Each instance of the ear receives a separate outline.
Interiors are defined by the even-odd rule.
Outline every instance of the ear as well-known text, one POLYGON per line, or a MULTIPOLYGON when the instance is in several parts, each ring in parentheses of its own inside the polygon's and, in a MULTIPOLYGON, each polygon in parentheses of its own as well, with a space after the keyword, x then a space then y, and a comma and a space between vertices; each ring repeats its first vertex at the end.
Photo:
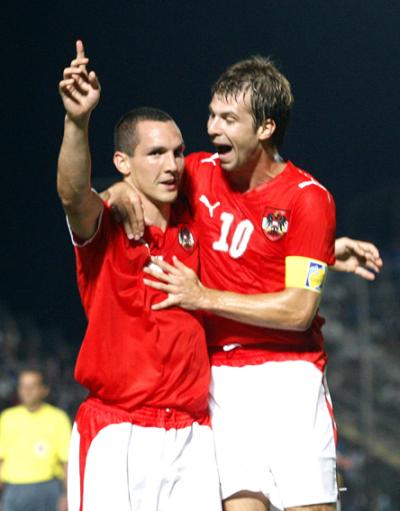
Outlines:
POLYGON ((113 156, 113 162, 118 171, 126 177, 130 175, 131 171, 130 167, 130 163, 128 155, 120 151, 116 151, 113 156))
POLYGON ((263 125, 258 128, 257 133, 258 137, 260 141, 265 141, 269 140, 272 136, 276 129, 276 125, 274 120, 273 120, 269 118, 264 121, 263 125))

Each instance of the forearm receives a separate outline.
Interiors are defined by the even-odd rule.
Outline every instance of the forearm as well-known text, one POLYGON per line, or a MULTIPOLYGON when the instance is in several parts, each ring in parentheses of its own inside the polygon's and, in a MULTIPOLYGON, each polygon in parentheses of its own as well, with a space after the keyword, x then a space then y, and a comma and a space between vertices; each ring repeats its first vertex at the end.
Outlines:
POLYGON ((277 293, 247 295, 204 288, 201 298, 198 304, 200 309, 207 310, 217 315, 243 323, 266 328, 273 328, 287 330, 304 331, 308 329, 317 311, 320 300, 318 295, 310 291, 291 288, 277 293))
POLYGON ((89 147, 88 136, 89 115, 85 117, 82 121, 77 122, 70 119, 67 114, 65 118, 64 129, 64 134, 58 161, 57 186, 59 195, 64 207, 68 211, 79 211, 84 205, 91 195, 91 186, 90 182, 91 166, 91 159, 89 147))

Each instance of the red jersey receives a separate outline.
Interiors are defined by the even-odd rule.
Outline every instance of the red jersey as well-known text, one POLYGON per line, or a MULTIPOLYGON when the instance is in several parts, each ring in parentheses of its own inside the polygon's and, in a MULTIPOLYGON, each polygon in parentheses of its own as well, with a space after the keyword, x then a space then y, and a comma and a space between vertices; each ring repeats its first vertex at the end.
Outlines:
POLYGON ((88 322, 86 333, 79 354, 75 371, 76 380, 87 388, 93 397, 101 399, 103 403, 116 406, 131 413, 141 407, 168 407, 192 414, 208 414, 209 361, 202 323, 197 315, 176 307, 162 311, 152 311, 150 307, 166 298, 166 294, 144 285, 143 277, 152 278, 143 273, 143 267, 149 263, 150 255, 159 256, 171 263, 174 254, 194 271, 198 271, 198 242, 192 225, 184 221, 173 221, 164 233, 157 227, 146 228, 145 239, 140 241, 128 240, 121 226, 113 221, 109 208, 105 205, 98 230, 91 241, 75 247, 78 286, 88 322))
MULTIPOLYGON (((317 272, 324 266, 334 264, 335 216, 334 200, 327 190, 310 175, 288 162, 282 172, 272 180, 244 193, 234 191, 226 178, 217 154, 196 153, 186 157, 186 168, 188 175, 187 190, 189 201, 193 211, 200 238, 201 279, 205 286, 216 289, 251 294, 280 292, 285 288, 285 267, 288 257, 310 258, 316 261, 310 264, 310 274, 317 272)), ((260 363, 266 360, 277 360, 299 358, 324 362, 323 341, 321 327, 324 321, 319 315, 315 317, 310 328, 304 332, 281 330, 253 326, 210 314, 205 314, 207 340, 211 349, 213 363, 240 364, 245 363, 260 363), (232 344, 238 344, 249 348, 225 352, 220 348, 232 344)))

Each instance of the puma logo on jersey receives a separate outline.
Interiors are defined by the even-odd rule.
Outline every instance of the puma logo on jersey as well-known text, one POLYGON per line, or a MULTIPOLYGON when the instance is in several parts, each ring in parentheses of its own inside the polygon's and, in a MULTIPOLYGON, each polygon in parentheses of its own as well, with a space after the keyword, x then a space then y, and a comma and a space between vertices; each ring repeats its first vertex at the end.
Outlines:
POLYGON ((319 183, 317 181, 313 180, 308 180, 310 181, 305 181, 298 184, 298 187, 302 189, 308 186, 313 185, 317 186, 326 191, 327 191, 327 189, 319 183))
POLYGON ((219 154, 218 153, 214 153, 213 155, 207 158, 202 159, 201 162, 202 163, 212 163, 215 168, 216 164, 216 160, 219 158, 219 154))
POLYGON ((211 218, 213 218, 214 213, 214 209, 221 205, 219 201, 217 202, 213 205, 211 205, 207 197, 203 194, 204 195, 201 195, 199 200, 208 208, 209 212, 211 218))

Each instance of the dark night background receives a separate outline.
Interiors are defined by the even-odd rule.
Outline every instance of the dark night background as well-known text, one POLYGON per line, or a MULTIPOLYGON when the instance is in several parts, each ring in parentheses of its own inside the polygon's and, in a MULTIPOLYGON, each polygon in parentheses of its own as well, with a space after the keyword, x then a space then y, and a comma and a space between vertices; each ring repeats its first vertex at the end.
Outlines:
POLYGON ((224 68, 237 60, 252 54, 271 55, 292 83, 296 106, 282 154, 312 173, 334 193, 338 209, 338 233, 371 239, 383 249, 392 250, 397 244, 400 215, 396 203, 399 187, 398 173, 400 62, 400 3, 396 1, 303 1, 299 0, 228 2, 130 1, 98 2, 56 2, 20 2, 2 7, 2 91, 0 96, 2 124, 2 186, 1 299, 14 310, 33 313, 40 323, 60 325, 79 341, 84 324, 74 280, 72 251, 55 189, 56 161, 63 128, 63 111, 57 88, 63 67, 73 58, 75 39, 82 38, 103 87, 101 102, 92 118, 91 137, 95 183, 98 187, 117 176, 112 167, 112 127, 120 114, 134 106, 153 105, 169 111, 181 125, 189 151, 209 148, 205 128, 210 86, 224 68))
POLYGON ((369 284, 356 277, 332 274, 322 304, 328 320, 325 330, 330 361, 330 384, 339 425, 339 450, 345 483, 349 487, 343 511, 400 511, 400 456, 399 447, 400 389, 400 226, 399 189, 400 0, 277 0, 217 1, 75 1, 46 0, 2 3, 0 21, 1 80, 0 91, 2 181, 0 265, 0 410, 13 403, 17 370, 26 361, 38 359, 45 362, 55 402, 73 416, 83 392, 73 381, 72 368, 86 325, 75 284, 73 252, 56 191, 56 162, 62 135, 64 114, 57 87, 64 68, 74 56, 76 39, 83 39, 88 56, 102 83, 102 98, 90 122, 95 187, 101 189, 118 177, 112 166, 112 127, 123 112, 139 105, 157 106, 173 114, 184 134, 188 152, 209 148, 205 127, 210 86, 227 66, 252 54, 270 55, 291 82, 296 102, 282 154, 313 174, 334 193, 338 212, 338 234, 371 240, 379 246, 385 258, 385 268, 375 283, 369 284))

